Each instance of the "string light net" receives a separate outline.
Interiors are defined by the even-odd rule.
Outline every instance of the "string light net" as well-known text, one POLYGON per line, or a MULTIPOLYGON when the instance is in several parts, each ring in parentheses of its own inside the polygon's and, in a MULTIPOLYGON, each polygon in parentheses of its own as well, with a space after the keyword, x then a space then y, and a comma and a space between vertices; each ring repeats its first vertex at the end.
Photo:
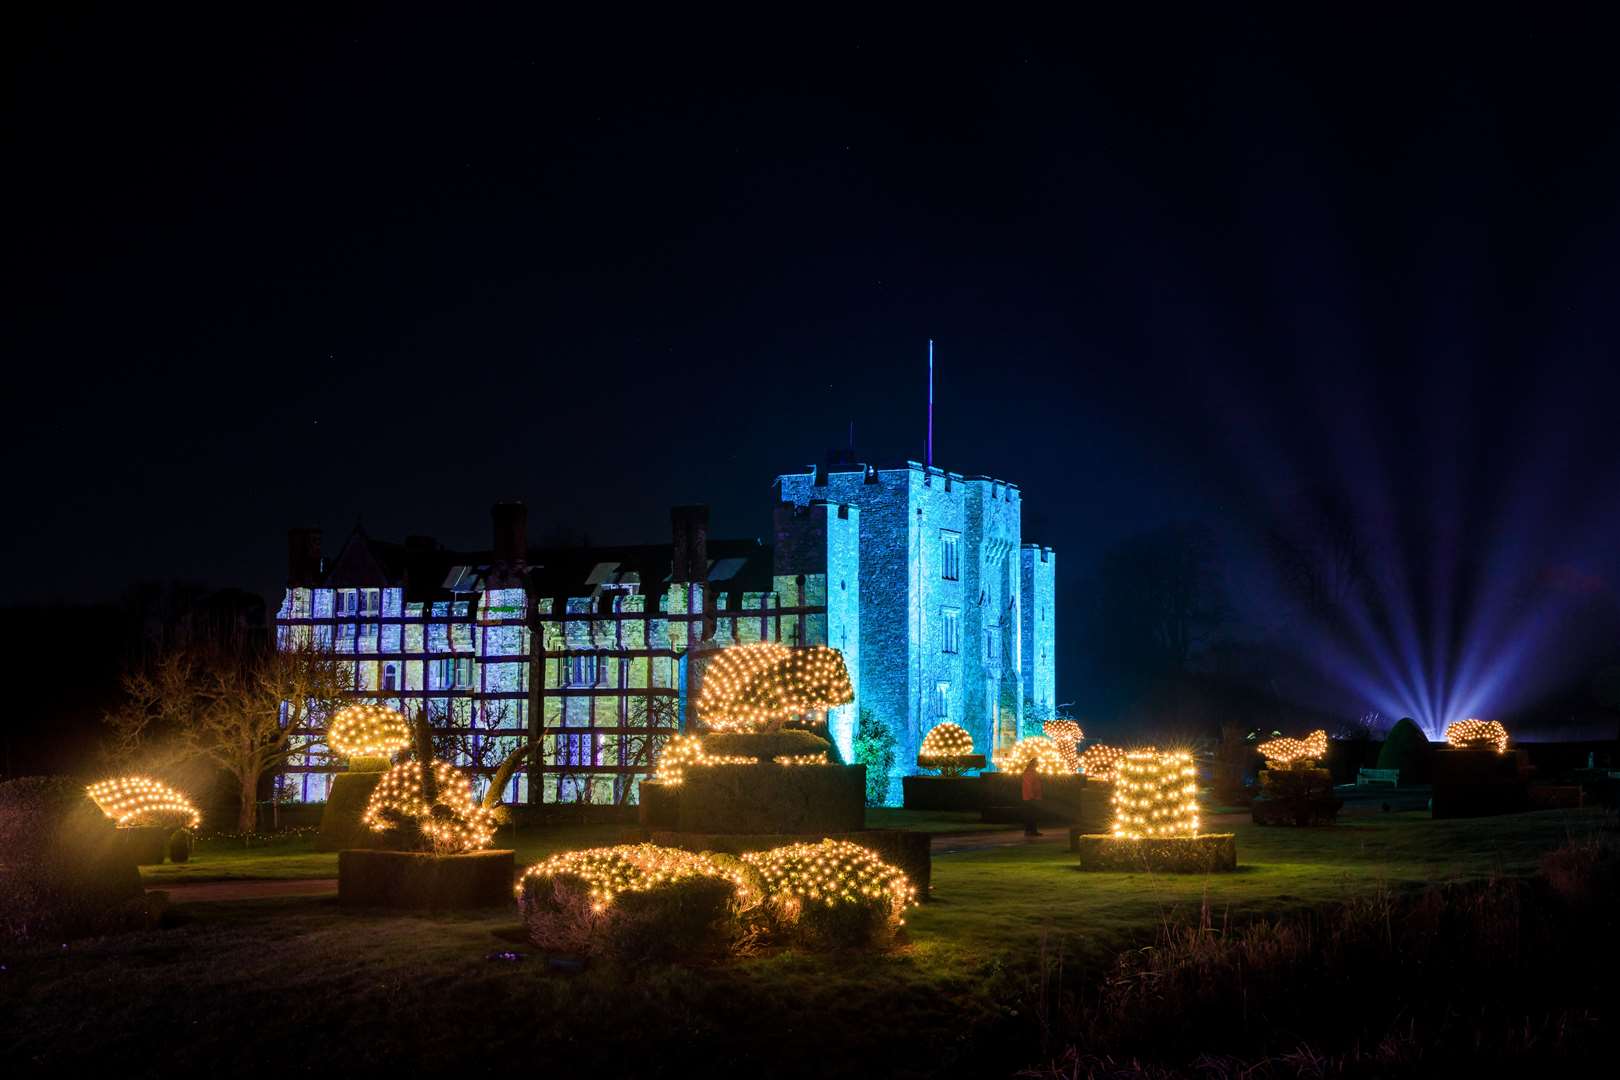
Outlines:
POLYGON ((526 882, 535 879, 571 876, 585 883, 594 912, 600 913, 606 910, 621 893, 648 891, 697 877, 712 877, 731 881, 737 892, 737 906, 744 909, 758 902, 759 896, 742 872, 725 867, 702 854, 648 844, 639 844, 589 849, 555 854, 525 870, 517 883, 515 894, 520 900, 524 895, 526 882))
POLYGON ((343 707, 333 717, 326 731, 326 742, 331 749, 346 756, 365 758, 387 757, 411 744, 411 734, 406 718, 397 711, 372 703, 358 703, 343 707))
POLYGON ((1019 740, 1010 747, 996 750, 992 757, 998 770, 1012 774, 1021 774, 1033 759, 1038 775, 1057 776, 1071 772, 1056 743, 1042 735, 1019 740))
POLYGON ((1076 721, 1068 719, 1057 719, 1043 722, 1043 734, 1055 743, 1064 760, 1069 771, 1078 772, 1080 768, 1080 758, 1078 744, 1084 740, 1084 732, 1076 721))
POLYGON ((1493 749, 1500 754, 1508 748, 1509 737, 1505 727, 1499 722, 1471 718, 1451 723, 1445 732, 1447 741, 1452 747, 1472 749, 1493 749))
POLYGON ((810 906, 832 908, 855 903, 876 903, 887 909, 888 918, 899 920, 905 908, 916 903, 916 890, 902 870, 882 861, 876 853, 853 842, 829 839, 816 843, 801 843, 742 855, 741 860, 759 872, 768 903, 790 918, 810 906))
POLYGON ((758 757, 739 755, 710 755, 703 750, 701 738, 693 735, 678 735, 671 738, 658 753, 655 779, 663 784, 674 786, 683 783, 690 768, 725 764, 756 765, 761 762, 758 757))
POLYGON ((1112 798, 1114 812, 1113 835, 1120 838, 1135 839, 1196 836, 1199 825, 1195 766, 1191 754, 1186 752, 1159 753, 1149 751, 1129 753, 1118 763, 1112 798))
POLYGON ((853 689, 840 651, 824 646, 796 648, 763 642, 733 646, 724 650, 705 667, 697 704, 698 713, 708 727, 716 731, 765 732, 779 729, 784 722, 796 716, 831 709, 853 700, 853 689))
POLYGON ((447 762, 432 762, 436 793, 431 803, 424 792, 422 765, 415 760, 396 764, 383 775, 372 794, 361 822, 375 832, 384 832, 413 823, 434 851, 461 852, 486 848, 493 837, 496 825, 493 812, 483 806, 476 797, 470 780, 447 762))
POLYGON ((1303 767, 1324 757, 1328 749, 1328 737, 1325 730, 1316 730, 1302 740, 1290 738, 1279 738, 1260 744, 1257 748, 1271 768, 1284 768, 1295 765, 1303 767))
POLYGON ((200 813, 185 795, 162 783, 147 777, 131 776, 107 779, 88 786, 87 793, 102 812, 120 826, 153 826, 172 827, 180 823, 189 828, 196 828, 202 819, 200 813))
POLYGON ((966 769, 966 760, 974 755, 972 736, 960 725, 947 721, 937 725, 927 732, 919 748, 917 761, 920 767, 937 769, 944 776, 958 776, 966 769))
POLYGON ((1088 748, 1079 755, 1079 767, 1089 780, 1109 782, 1114 780, 1118 764, 1125 758, 1127 751, 1120 747, 1098 743, 1088 748))

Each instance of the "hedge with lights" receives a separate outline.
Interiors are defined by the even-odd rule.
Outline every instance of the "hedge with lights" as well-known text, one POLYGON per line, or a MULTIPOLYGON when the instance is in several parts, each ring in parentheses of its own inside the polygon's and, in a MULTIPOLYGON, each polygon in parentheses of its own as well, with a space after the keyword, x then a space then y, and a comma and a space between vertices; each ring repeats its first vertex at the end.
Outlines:
POLYGON ((985 766, 984 756, 975 753, 971 735, 960 725, 947 721, 936 725, 926 733, 919 748, 916 764, 922 768, 937 770, 942 778, 959 778, 966 770, 985 766))
POLYGON ((514 890, 531 942, 548 952, 579 956, 604 955, 629 963, 725 952, 742 935, 740 915, 756 906, 761 898, 758 875, 734 859, 643 843, 558 853, 526 869, 514 890))
POLYGON ((1173 836, 1144 839, 1129 839, 1106 835, 1084 835, 1077 838, 1081 869, 1088 871, 1200 873, 1231 871, 1237 869, 1235 834, 1202 834, 1195 836, 1173 836))
POLYGON ((1332 824, 1344 802, 1334 794, 1331 772, 1323 768, 1307 768, 1292 764, 1285 767, 1262 770, 1259 774, 1260 794, 1251 804, 1251 818, 1256 824, 1309 826, 1332 824))
POLYGON ((376 833, 388 835, 396 847, 450 854, 486 848, 493 837, 496 824, 493 812, 483 806, 476 796, 470 780, 447 762, 432 761, 432 783, 430 792, 421 763, 413 760, 397 764, 381 777, 360 820, 376 833))
POLYGON ((993 757, 997 770, 1009 774, 1022 774, 1030 762, 1034 761, 1037 773, 1043 776, 1060 776, 1072 774, 1056 743, 1043 735, 1020 739, 1010 747, 994 750, 993 757))
POLYGON ((1127 752, 1124 748, 1098 743, 1088 748, 1079 755, 1079 770, 1090 780, 1098 782, 1113 782, 1119 764, 1124 758, 1127 752))
POLYGON ((128 776, 107 779, 91 785, 86 789, 90 799, 120 828, 136 826, 170 829, 180 827, 195 828, 202 822, 200 813, 187 797, 166 784, 147 777, 128 776))
POLYGON ((1451 747, 1462 749, 1488 749, 1503 754, 1508 748, 1509 736, 1504 726, 1496 721, 1487 721, 1471 718, 1451 723, 1446 730, 1446 740, 1451 747))
POLYGON ((1328 737, 1326 731, 1318 729, 1303 739, 1280 738, 1261 743, 1257 748, 1271 770, 1296 769, 1309 769, 1328 754, 1328 737))
POLYGON ((765 909, 775 931, 817 949, 874 945, 886 941, 903 922, 904 911, 917 902, 915 887, 901 870, 885 862, 872 850, 851 841, 827 839, 815 844, 803 843, 741 855, 741 861, 758 872, 765 899, 765 909))
POLYGON ((711 731, 774 732, 791 719, 836 708, 853 700, 853 689, 841 652, 827 646, 792 647, 766 642, 732 646, 722 651, 705 666, 696 705, 699 719, 711 731))
MULTIPOLYGON (((775 758, 772 763, 706 763, 699 767, 685 766, 683 779, 673 789, 675 827, 683 832, 761 834, 767 833, 828 835, 861 829, 865 821, 866 770, 864 766, 792 765, 775 758)), ((661 769, 659 786, 666 786, 661 769)))
POLYGON ((150 926, 154 919, 138 870, 112 821, 87 798, 83 784, 66 778, 30 777, 0 783, 0 940, 17 943, 35 941, 59 943, 70 939, 150 926))
POLYGON ((412 735, 407 718, 396 710, 370 703, 357 703, 342 707, 327 726, 325 736, 326 743, 334 752, 350 758, 350 769, 357 772, 379 772, 387 770, 392 754, 411 745, 412 735))
POLYGON ((1082 729, 1076 721, 1069 719, 1056 719, 1043 722, 1043 735, 1054 742, 1062 755, 1069 772, 1078 772, 1080 768, 1079 744, 1085 737, 1082 729))
POLYGON ((715 855, 720 854, 738 856, 751 852, 767 851, 791 843, 817 843, 824 839, 850 841, 870 850, 883 861, 903 872, 916 889, 919 900, 927 901, 931 880, 931 851, 930 834, 913 830, 875 828, 828 835, 785 836, 776 834, 695 833, 656 829, 650 831, 649 839, 654 844, 715 855))
POLYGON ((1190 753, 1140 751, 1127 754, 1118 764, 1113 785, 1112 804, 1114 815, 1112 835, 1123 840, 1153 839, 1196 835, 1199 825, 1195 764, 1190 753))

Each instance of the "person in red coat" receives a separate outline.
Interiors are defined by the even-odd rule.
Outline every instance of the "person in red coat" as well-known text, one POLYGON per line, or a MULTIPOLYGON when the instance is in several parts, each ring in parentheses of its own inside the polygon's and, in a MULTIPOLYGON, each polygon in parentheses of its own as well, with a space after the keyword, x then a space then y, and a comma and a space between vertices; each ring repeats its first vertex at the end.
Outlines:
POLYGON ((1039 803, 1043 796, 1041 780, 1035 759, 1031 758, 1027 763, 1022 774, 1022 803, 1026 837, 1042 835, 1036 827, 1036 814, 1039 803))

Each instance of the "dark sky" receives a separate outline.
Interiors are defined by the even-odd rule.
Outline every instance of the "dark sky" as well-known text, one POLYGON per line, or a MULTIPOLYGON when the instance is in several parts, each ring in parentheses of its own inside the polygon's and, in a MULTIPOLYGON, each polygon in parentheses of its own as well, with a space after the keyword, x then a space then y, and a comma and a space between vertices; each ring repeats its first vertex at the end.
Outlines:
POLYGON ((7 15, 4 147, 9 516, 5 601, 108 598, 134 579, 180 577, 273 591, 283 573, 285 528, 304 523, 484 546, 491 500, 527 498, 535 533, 560 522, 604 541, 661 539, 671 502, 711 502, 719 533, 765 533, 772 477, 844 443, 849 422, 869 459, 919 455, 927 338, 938 341, 937 463, 1014 480, 1026 490, 1027 534, 1056 546, 1070 582, 1119 538, 1174 518, 1201 517, 1241 533, 1292 489, 1328 482, 1394 515, 1427 514, 1417 547, 1516 534, 1500 554, 1522 570, 1567 564, 1606 582, 1616 550, 1616 304, 1620 281, 1620 90, 1609 27, 1573 8, 1519 10, 1293 5, 1269 13, 1097 4, 1071 22, 842 19, 812 8, 736 20, 651 19, 616 8, 602 21, 468 14, 453 6, 365 14, 121 5, 7 15))

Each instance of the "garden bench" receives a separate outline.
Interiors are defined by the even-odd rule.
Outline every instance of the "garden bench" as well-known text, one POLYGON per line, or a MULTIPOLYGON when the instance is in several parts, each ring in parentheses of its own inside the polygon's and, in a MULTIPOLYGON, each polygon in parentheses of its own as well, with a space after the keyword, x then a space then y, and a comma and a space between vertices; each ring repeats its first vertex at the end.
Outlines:
POLYGON ((1368 786, 1379 783, 1386 783, 1393 787, 1398 787, 1399 781, 1400 769, 1371 769, 1363 767, 1359 769, 1356 786, 1368 786))

